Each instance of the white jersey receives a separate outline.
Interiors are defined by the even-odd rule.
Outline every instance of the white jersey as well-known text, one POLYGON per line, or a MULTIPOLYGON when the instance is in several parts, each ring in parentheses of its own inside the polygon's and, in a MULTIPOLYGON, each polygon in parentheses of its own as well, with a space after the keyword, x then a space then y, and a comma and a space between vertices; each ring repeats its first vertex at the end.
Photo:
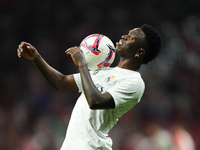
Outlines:
POLYGON ((93 110, 89 108, 88 104, 83 91, 81 81, 80 74, 74 74, 75 81, 79 89, 79 92, 82 92, 76 103, 72 113, 65 139, 61 148, 61 150, 112 150, 112 140, 108 137, 108 133, 110 130, 116 123, 119 117, 120 117, 130 109, 137 103, 139 102, 143 94, 144 90, 144 83, 139 72, 129 70, 116 67, 110 68, 98 71, 90 71, 91 76, 94 83, 101 93, 108 92, 112 95, 115 103, 115 109, 101 109, 93 110))

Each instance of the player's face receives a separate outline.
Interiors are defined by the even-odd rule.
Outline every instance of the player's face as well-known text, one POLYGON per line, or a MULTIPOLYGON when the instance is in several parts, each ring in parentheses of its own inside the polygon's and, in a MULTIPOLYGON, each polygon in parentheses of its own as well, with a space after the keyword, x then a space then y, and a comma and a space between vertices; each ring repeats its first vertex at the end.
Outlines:
POLYGON ((127 35, 123 35, 119 41, 119 42, 116 43, 116 51, 120 56, 125 57, 131 57, 135 56, 136 51, 142 47, 143 47, 143 46, 145 42, 145 35, 143 31, 141 31, 143 30, 139 28, 135 28, 131 30, 130 30, 128 34, 127 35))

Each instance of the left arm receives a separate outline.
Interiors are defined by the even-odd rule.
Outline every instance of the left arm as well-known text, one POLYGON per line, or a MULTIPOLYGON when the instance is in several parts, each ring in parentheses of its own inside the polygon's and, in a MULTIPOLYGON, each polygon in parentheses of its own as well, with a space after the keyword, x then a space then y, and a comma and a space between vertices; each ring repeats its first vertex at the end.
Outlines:
POLYGON ((90 75, 89 70, 85 61, 85 59, 84 55, 82 51, 79 47, 72 47, 65 51, 66 54, 71 56, 75 64, 76 65, 77 65, 80 71, 82 85, 85 96, 89 106, 92 109, 108 109, 115 108, 115 105, 113 97, 107 92, 103 93, 102 93, 98 90, 94 84, 90 75))

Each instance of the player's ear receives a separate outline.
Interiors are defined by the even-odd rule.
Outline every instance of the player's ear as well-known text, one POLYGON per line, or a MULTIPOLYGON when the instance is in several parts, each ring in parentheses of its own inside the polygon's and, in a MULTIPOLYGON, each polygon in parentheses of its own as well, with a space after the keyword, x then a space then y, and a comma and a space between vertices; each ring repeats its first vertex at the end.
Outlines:
POLYGON ((146 52, 145 49, 141 48, 137 51, 136 55, 137 53, 139 56, 143 56, 146 52))

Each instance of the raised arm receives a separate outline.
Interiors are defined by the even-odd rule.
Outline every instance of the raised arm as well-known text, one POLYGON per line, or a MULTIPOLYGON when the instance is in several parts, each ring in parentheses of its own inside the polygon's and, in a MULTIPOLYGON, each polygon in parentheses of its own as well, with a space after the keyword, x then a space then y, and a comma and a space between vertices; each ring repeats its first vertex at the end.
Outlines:
POLYGON ((97 89, 93 82, 88 69, 83 53, 79 47, 73 47, 66 50, 66 54, 71 55, 72 58, 74 62, 78 67, 80 72, 82 84, 83 90, 86 97, 86 99, 90 108, 93 109, 108 109, 115 108, 115 104, 113 98, 108 92, 102 93, 97 89))
POLYGON ((24 42, 20 42, 22 43, 18 46, 17 53, 17 54, 19 58, 23 57, 29 60, 33 61, 33 62, 37 67, 46 80, 49 82, 52 87, 58 90, 59 90, 78 91, 78 87, 76 85, 73 75, 64 75, 55 69, 50 66, 42 57, 38 52, 35 47, 33 47, 30 43, 24 42))

